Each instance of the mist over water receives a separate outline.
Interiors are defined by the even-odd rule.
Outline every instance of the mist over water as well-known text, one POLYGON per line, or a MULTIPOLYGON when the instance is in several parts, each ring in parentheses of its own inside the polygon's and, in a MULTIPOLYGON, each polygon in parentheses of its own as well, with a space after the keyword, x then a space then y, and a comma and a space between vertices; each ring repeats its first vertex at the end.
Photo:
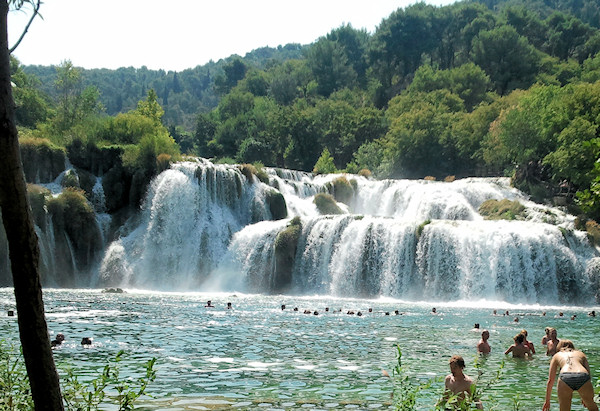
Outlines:
POLYGON ((470 178, 447 182, 416 180, 395 180, 373 181, 359 176, 344 175, 354 185, 354 194, 347 204, 338 203, 346 214, 321 216, 312 200, 317 193, 334 191, 333 181, 341 175, 314 176, 303 172, 267 168, 269 185, 250 175, 251 181, 235 166, 213 164, 206 160, 175 164, 152 181, 138 219, 123 227, 121 237, 107 246, 100 270, 100 278, 106 285, 159 290, 206 290, 237 291, 268 294, 274 292, 277 270, 275 246, 278 235, 295 216, 301 219, 301 230, 290 272, 289 292, 298 295, 316 294, 349 297, 388 297, 415 300, 453 301, 480 298, 495 301, 534 303, 550 301, 587 305, 595 304, 598 280, 598 251, 590 245, 585 234, 574 229, 574 218, 561 210, 532 203, 521 192, 509 186, 508 178, 470 178), (525 207, 526 221, 485 221, 478 211, 479 206, 488 199, 519 200, 525 207), (273 222, 268 196, 274 192, 284 195, 288 218, 273 222))

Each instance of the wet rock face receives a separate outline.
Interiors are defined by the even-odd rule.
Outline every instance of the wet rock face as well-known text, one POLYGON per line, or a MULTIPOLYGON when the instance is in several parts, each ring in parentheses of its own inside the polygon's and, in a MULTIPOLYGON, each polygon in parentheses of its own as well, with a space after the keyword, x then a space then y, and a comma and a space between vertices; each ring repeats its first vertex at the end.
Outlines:
POLYGON ((268 205, 273 219, 278 220, 286 218, 288 214, 287 207, 285 199, 281 193, 275 190, 271 190, 267 192, 266 201, 268 205))
POLYGON ((276 264, 272 292, 279 293, 287 291, 291 285, 292 279, 292 272, 298 243, 302 230, 301 224, 299 219, 293 219, 289 225, 277 235, 275 243, 275 252, 276 264))
POLYGON ((20 143, 21 156, 24 168, 25 177, 27 182, 35 183, 44 182, 50 182, 56 179, 65 168, 66 153, 63 149, 53 146, 49 141, 43 140, 27 140, 20 143))

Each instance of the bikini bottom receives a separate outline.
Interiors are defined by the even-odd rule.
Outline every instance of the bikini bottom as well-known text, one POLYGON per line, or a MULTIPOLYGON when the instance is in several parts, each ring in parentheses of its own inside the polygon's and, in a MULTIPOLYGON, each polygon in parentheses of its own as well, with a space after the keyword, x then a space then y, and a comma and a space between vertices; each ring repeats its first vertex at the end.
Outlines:
POLYGON ((590 381, 590 374, 586 372, 561 372, 559 375, 559 379, 569 386, 572 390, 576 391, 580 389, 586 382, 590 381))

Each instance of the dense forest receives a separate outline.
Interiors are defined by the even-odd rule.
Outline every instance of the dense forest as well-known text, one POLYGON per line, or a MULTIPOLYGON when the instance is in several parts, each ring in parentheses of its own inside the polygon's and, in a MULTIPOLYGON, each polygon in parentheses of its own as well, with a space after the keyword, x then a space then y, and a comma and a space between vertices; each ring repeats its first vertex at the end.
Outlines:
POLYGON ((169 162, 190 154, 222 161, 299 169, 318 173, 351 172, 381 178, 438 178, 489 175, 513 176, 515 185, 540 202, 562 194, 577 212, 598 220, 600 213, 600 4, 591 0, 485 0, 459 2, 441 8, 420 3, 393 12, 371 33, 344 24, 310 44, 257 49, 243 57, 237 56, 179 72, 130 68, 114 70, 84 70, 66 61, 56 67, 24 66, 13 60, 13 78, 23 151, 63 150, 77 168, 92 173, 106 173, 105 183, 119 192, 107 206, 113 211, 141 197, 127 190, 144 184, 169 162))

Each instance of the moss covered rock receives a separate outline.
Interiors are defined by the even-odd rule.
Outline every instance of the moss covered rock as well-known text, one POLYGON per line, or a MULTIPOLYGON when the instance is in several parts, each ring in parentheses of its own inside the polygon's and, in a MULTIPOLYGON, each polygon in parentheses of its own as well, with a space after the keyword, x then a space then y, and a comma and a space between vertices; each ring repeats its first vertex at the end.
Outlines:
POLYGON ((55 180, 65 168, 66 155, 65 150, 55 145, 46 139, 32 138, 24 138, 19 141, 20 145, 20 149, 26 180, 31 183, 50 182, 55 180))
POLYGON ((329 194, 323 193, 318 193, 314 198, 313 203, 316 205, 319 212, 324 215, 331 214, 344 214, 343 210, 338 206, 333 196, 329 194))
POLYGON ((114 145, 102 147, 98 147, 95 143, 91 142, 84 143, 81 139, 74 139, 67 147, 67 152, 70 162, 79 169, 83 169, 96 175, 101 176, 117 165, 122 164, 122 156, 124 149, 122 146, 114 145))
MULTIPOLYGON (((355 193, 355 188, 349 180, 344 176, 334 179, 332 187, 333 195, 336 201, 341 202, 347 205, 350 205, 355 193)), ((356 181, 352 180, 354 183, 356 186, 356 181)))
POLYGON ((264 167, 262 163, 258 162, 253 164, 242 164, 238 166, 241 172, 247 179, 248 183, 252 184, 254 181, 253 175, 260 181, 266 184, 269 184, 269 178, 268 174, 264 171, 263 167, 264 167))
POLYGON ((431 219, 427 219, 417 227, 416 232, 417 239, 418 238, 420 238, 425 227, 431 223, 431 219))
POLYGON ((293 269, 298 241, 302 231, 302 226, 300 218, 296 217, 277 235, 275 242, 275 269, 272 286, 273 293, 282 293, 288 291, 291 286, 293 269))
POLYGON ((284 196, 279 192, 275 190, 268 190, 266 193, 266 202, 268 206, 272 216, 273 220, 278 220, 286 218, 288 213, 287 210, 287 205, 284 196))
POLYGON ((588 236, 588 238, 593 245, 596 246, 600 246, 600 224, 599 224, 594 220, 588 220, 585 224, 585 228, 587 232, 588 236))
POLYGON ((499 201, 492 199, 483 202, 479 208, 479 212, 486 220, 498 220, 502 219, 507 220, 514 220, 522 217, 525 207, 520 202, 504 199, 499 201))
POLYGON ((105 205, 108 212, 113 212, 122 208, 128 204, 128 194, 129 180, 124 172, 123 168, 119 165, 109 170, 103 177, 102 182, 105 199, 105 205))
POLYGON ((29 201, 31 206, 34 220, 34 222, 38 227, 43 228, 46 226, 46 211, 45 207, 47 199, 51 194, 49 190, 41 186, 33 184, 28 184, 27 189, 29 201))
POLYGON ((72 263, 74 260, 78 272, 84 272, 96 262, 102 250, 102 238, 100 230, 96 222, 96 215, 91 205, 81 189, 67 188, 57 197, 48 199, 47 208, 53 222, 55 243, 56 271, 60 274, 59 283, 65 286, 74 286, 78 284, 72 263))

